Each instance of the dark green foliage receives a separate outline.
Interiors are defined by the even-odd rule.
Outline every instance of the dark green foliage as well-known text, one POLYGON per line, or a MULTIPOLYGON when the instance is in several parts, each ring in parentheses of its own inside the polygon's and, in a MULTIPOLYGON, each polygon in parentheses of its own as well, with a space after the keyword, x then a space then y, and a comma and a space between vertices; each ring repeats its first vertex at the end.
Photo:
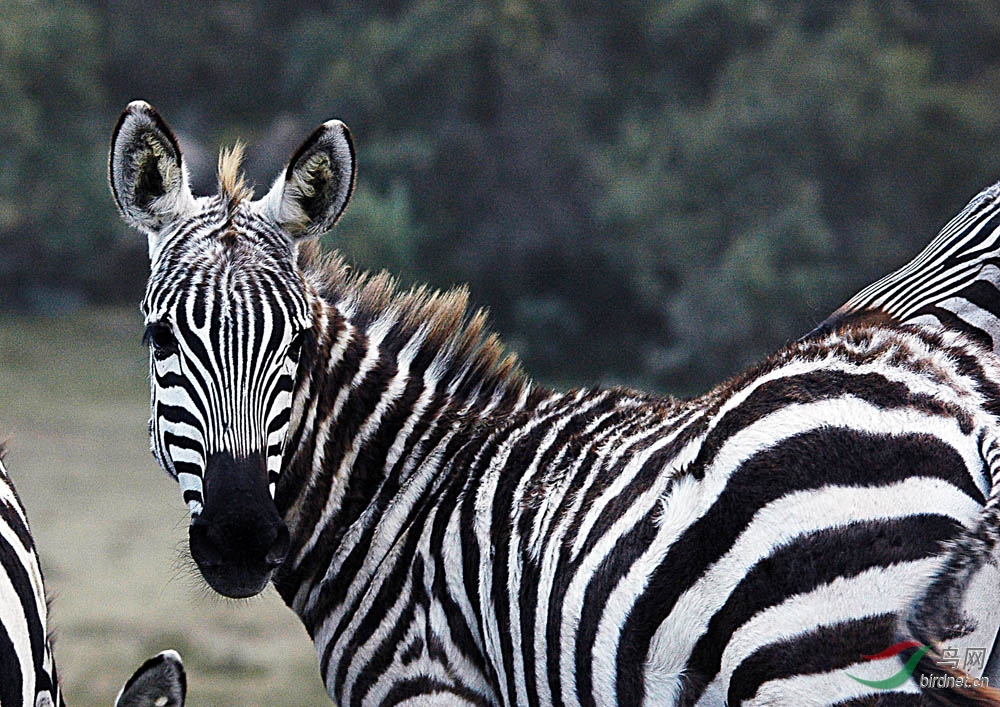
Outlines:
POLYGON ((348 122, 358 147, 359 181, 353 205, 328 239, 362 267, 391 269, 406 282, 471 283, 474 300, 493 309, 496 327, 535 376, 558 383, 628 382, 675 392, 694 393, 812 327, 856 289, 911 257, 975 192, 1000 176, 1000 11, 990 2, 729 2, 698 0, 672 3, 418 0, 383 3, 194 2, 151 4, 125 0, 75 5, 18 0, 2 6, 0 100, 0 299, 4 306, 48 307, 53 292, 77 301, 137 300, 143 276, 143 247, 114 222, 103 176, 105 141, 117 111, 134 97, 147 98, 179 129, 197 189, 212 189, 215 147, 241 136, 252 145, 246 168, 262 190, 303 136, 330 116, 348 122))

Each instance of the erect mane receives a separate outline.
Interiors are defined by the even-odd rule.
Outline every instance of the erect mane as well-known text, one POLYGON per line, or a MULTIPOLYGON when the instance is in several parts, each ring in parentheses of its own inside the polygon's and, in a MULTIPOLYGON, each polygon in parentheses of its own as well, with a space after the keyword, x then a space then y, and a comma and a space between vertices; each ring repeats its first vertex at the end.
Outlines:
POLYGON ((501 388, 511 391, 523 387, 527 382, 516 355, 506 351, 498 336, 487 329, 488 313, 484 308, 469 312, 469 293, 465 287, 441 291, 422 286, 400 291, 395 277, 384 271, 373 274, 352 269, 338 253, 323 253, 315 242, 307 242, 299 247, 299 261, 303 271, 329 303, 340 302, 349 304, 354 313, 352 323, 363 328, 383 316, 392 316, 396 321, 394 338, 401 346, 420 330, 426 348, 436 351, 446 351, 451 362, 468 367, 471 377, 486 390, 501 388))
POLYGON ((220 150, 217 173, 220 193, 233 207, 244 199, 253 199, 253 190, 247 184, 241 169, 242 162, 244 157, 245 147, 244 143, 237 141, 231 148, 220 150))

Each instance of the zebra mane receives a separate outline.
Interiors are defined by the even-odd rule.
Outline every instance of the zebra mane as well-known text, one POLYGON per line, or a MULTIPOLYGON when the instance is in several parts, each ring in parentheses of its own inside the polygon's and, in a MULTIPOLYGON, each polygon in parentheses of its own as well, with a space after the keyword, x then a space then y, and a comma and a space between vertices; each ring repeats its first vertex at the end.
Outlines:
POLYGON ((402 290, 393 276, 385 271, 374 273, 356 270, 348 265, 340 254, 324 252, 316 242, 310 241, 299 246, 300 267, 326 301, 343 305, 352 312, 351 323, 364 330, 377 321, 393 320, 393 335, 385 340, 386 345, 401 348, 414 337, 421 337, 421 349, 436 352, 446 365, 460 367, 468 372, 467 383, 480 386, 483 391, 505 390, 511 392, 519 392, 528 382, 516 354, 507 351, 497 335, 488 330, 488 310, 480 308, 470 312, 468 290, 464 286, 442 291, 423 286, 402 290))
POLYGON ((231 209, 245 199, 253 199, 253 189, 247 184, 241 169, 245 151, 245 144, 238 140, 231 148, 225 148, 221 150, 219 155, 217 173, 220 193, 228 202, 231 209))

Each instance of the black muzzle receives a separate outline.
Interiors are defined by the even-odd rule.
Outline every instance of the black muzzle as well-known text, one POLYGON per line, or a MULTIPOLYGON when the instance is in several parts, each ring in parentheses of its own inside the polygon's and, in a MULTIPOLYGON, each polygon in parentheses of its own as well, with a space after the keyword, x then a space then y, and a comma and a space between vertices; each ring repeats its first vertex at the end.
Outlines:
POLYGON ((265 461, 262 455, 237 459, 227 452, 210 455, 205 470, 203 484, 204 503, 202 513, 193 517, 189 530, 189 544, 191 555, 209 586, 226 597, 241 598, 256 595, 265 588, 274 572, 283 562, 289 546, 289 535, 286 525, 278 513, 268 488, 265 461))

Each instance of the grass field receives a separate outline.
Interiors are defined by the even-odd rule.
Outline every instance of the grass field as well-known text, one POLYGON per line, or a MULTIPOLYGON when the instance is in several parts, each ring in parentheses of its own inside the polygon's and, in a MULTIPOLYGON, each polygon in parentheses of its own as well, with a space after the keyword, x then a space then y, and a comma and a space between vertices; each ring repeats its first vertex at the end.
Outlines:
POLYGON ((226 601, 209 592, 180 559, 187 538, 187 513, 176 484, 158 468, 147 447, 148 389, 145 352, 140 344, 141 320, 137 310, 101 310, 51 318, 7 318, 0 321, 0 439, 7 440, 7 466, 26 507, 39 549, 53 606, 50 622, 56 638, 55 653, 68 703, 74 706, 110 706, 121 684, 144 659, 167 647, 180 651, 188 669, 190 705, 328 705, 311 642, 297 618, 271 590, 249 602, 226 601))

